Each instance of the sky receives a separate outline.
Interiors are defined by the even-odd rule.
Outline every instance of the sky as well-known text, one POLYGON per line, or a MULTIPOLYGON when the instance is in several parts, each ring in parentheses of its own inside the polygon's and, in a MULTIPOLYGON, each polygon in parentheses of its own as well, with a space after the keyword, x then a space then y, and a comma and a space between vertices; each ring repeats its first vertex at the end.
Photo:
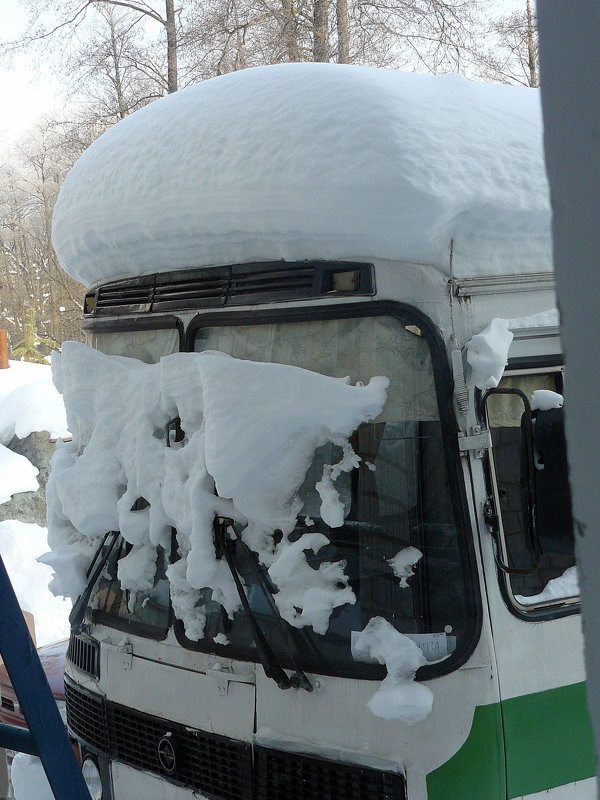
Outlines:
MULTIPOLYGON (((21 54, 13 58, 12 64, 8 66, 0 61, 0 145, 13 143, 41 117, 51 112, 59 102, 59 86, 57 80, 51 75, 51 69, 33 55, 21 54)), ((26 31, 27 15, 19 0, 2 0, 2 32, 1 37, 4 41, 19 37, 26 31)), ((503 14, 523 5, 523 0, 497 0, 489 3, 490 7, 494 6, 503 14)))
MULTIPOLYGON (((32 55, 20 54, 14 57, 10 66, 0 62, 0 141, 14 141, 23 132, 33 125, 39 117, 51 112, 56 101, 58 86, 49 69, 44 70, 32 55)), ((21 36, 26 29, 27 16, 18 0, 3 0, 2 39, 7 40, 21 36)))

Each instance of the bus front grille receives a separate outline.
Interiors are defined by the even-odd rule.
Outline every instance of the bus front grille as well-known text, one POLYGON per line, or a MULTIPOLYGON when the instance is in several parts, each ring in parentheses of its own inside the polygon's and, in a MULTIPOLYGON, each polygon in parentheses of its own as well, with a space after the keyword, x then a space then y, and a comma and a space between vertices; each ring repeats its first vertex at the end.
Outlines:
POLYGON ((72 734, 92 749, 109 758, 154 774, 169 782, 198 791, 212 800, 407 800, 404 777, 396 772, 384 772, 358 765, 264 747, 243 742, 223 736, 194 729, 113 703, 80 687, 65 676, 65 690, 68 726, 72 734), (165 759, 164 745, 166 740, 170 746, 171 762, 165 759))
POLYGON ((79 670, 94 677, 98 678, 100 673, 99 654, 99 644, 94 640, 83 635, 71 634, 67 651, 67 659, 79 670))
POLYGON ((74 736, 83 740, 92 748, 106 754, 109 750, 109 743, 108 724, 106 714, 106 702, 102 696, 89 692, 78 687, 65 676, 65 697, 67 713, 67 725, 74 736))
POLYGON ((406 797, 404 777, 397 773, 385 772, 348 763, 332 761, 323 758, 256 746, 255 751, 255 800, 344 800, 402 800, 406 797))

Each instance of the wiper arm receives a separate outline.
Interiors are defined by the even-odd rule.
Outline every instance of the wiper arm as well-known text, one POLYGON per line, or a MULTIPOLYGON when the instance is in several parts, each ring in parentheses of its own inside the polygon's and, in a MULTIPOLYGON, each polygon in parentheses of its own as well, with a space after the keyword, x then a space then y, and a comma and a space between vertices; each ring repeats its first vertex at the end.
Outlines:
POLYGON ((119 535, 118 530, 106 533, 87 571, 88 582, 86 588, 79 597, 73 607, 69 616, 69 622, 73 633, 77 634, 81 632, 84 615, 94 588, 107 562, 119 535), (112 538, 104 555, 100 557, 101 551, 112 533, 112 538))
POLYGON ((261 589, 273 616, 277 623, 281 633, 288 646, 288 654, 295 673, 292 677, 293 685, 299 688, 303 688, 308 691, 312 691, 313 687, 310 681, 302 669, 297 662, 293 650, 293 644, 290 640, 290 635, 274 600, 273 593, 269 586, 265 577, 258 566, 253 552, 243 540, 238 532, 231 526, 239 544, 242 548, 248 559, 252 567, 257 582, 261 589))
MULTIPOLYGON (((226 528, 233 521, 215 518, 214 527, 216 539, 222 551, 235 583, 242 606, 249 620, 260 660, 266 675, 275 681, 280 689, 301 688, 312 691, 313 687, 305 674, 297 664, 291 651, 290 656, 295 673, 290 677, 283 669, 276 655, 265 636, 252 610, 232 557, 227 548, 226 535, 226 528)), ((273 597, 255 563, 250 550, 240 538, 236 531, 236 536, 241 545, 247 552, 259 585, 286 639, 287 635, 279 612, 274 603, 273 597)))

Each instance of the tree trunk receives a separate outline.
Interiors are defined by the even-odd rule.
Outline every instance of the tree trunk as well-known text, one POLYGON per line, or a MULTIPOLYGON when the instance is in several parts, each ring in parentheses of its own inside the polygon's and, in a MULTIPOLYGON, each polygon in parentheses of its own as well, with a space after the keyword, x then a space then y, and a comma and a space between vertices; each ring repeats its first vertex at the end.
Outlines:
POLYGON ((111 56, 113 62, 114 76, 114 83, 117 102, 117 111, 119 119, 123 119, 127 114, 126 104, 124 100, 119 60, 119 55, 114 22, 112 15, 108 15, 108 21, 110 32, 111 56))
POLYGON ((281 16, 282 23, 281 28, 287 56, 289 62, 297 62, 301 61, 298 39, 297 24, 297 18, 295 17, 292 5, 292 0, 281 0, 281 7, 282 11, 281 16))
POLYGON ((349 47, 349 33, 348 10, 347 0, 336 0, 336 16, 338 44, 337 61, 342 64, 350 64, 349 47))
POLYGON ((167 40, 167 83, 168 93, 173 93, 177 91, 178 87, 177 62, 177 36, 174 7, 174 0, 165 0, 165 25, 167 40))
POLYGON ((539 83, 535 45, 535 26, 532 15, 530 0, 527 0, 526 6, 527 20, 527 34, 528 56, 529 80, 529 85, 532 87, 538 87, 539 83))
POLYGON ((316 62, 328 62, 330 57, 328 21, 329 0, 314 0, 313 21, 313 60, 316 62))

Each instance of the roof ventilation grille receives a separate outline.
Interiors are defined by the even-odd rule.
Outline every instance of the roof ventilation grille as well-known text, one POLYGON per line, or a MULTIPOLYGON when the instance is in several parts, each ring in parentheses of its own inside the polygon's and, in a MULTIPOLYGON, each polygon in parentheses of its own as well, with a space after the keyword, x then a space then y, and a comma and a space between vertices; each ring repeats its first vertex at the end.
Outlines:
POLYGON ((132 314, 265 303, 286 300, 310 299, 333 295, 354 295, 371 296, 375 294, 373 265, 353 262, 287 262, 279 261, 182 270, 157 274, 106 284, 88 293, 85 298, 84 315, 90 317, 105 315, 132 314))

